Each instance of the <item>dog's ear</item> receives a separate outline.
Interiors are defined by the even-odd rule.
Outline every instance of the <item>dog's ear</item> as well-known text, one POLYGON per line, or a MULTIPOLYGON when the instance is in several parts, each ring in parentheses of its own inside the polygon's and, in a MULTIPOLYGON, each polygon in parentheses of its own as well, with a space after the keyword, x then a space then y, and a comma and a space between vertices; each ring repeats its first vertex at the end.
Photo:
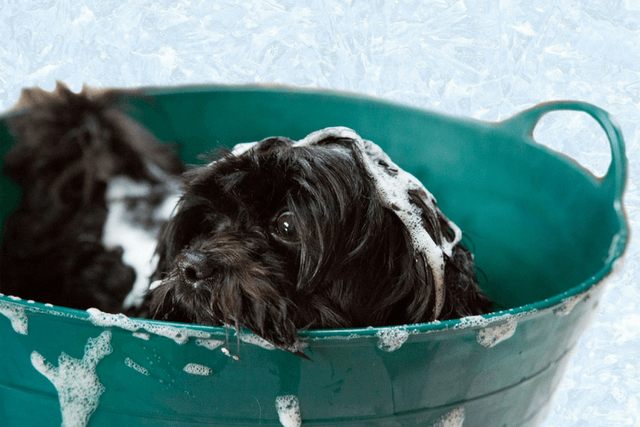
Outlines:
POLYGON ((386 240, 382 241, 371 269, 377 268, 380 283, 376 289, 380 296, 374 299, 370 312, 377 325, 391 325, 413 323, 419 323, 431 320, 433 309, 435 304, 433 272, 425 255, 414 248, 411 235, 406 226, 391 212, 385 211, 384 222, 381 228, 385 231, 380 233, 386 240))
POLYGON ((461 318, 466 316, 482 314, 492 312, 494 308, 493 303, 480 287, 479 287, 472 254, 464 247, 460 243, 453 248, 452 256, 446 260, 445 269, 445 287, 449 295, 445 300, 445 304, 439 318, 443 320, 461 318))
MULTIPOLYGON (((437 318, 433 319, 433 313, 428 309, 423 311, 425 301, 419 298, 408 307, 408 311, 414 314, 415 321, 427 321, 453 319, 473 315, 486 313, 492 311, 493 304, 479 287, 472 254, 460 243, 456 243, 452 248, 450 256, 444 252, 444 284, 443 307, 437 318)), ((424 227, 436 244, 442 246, 455 241, 456 237, 455 233, 450 226, 450 222, 438 208, 433 215, 433 210, 428 209, 421 194, 412 190, 409 194, 411 203, 419 207, 422 213, 422 222, 424 227)), ((430 267, 425 257, 423 255, 416 264, 416 275, 424 277, 429 289, 433 289, 433 279, 430 267)), ((434 307, 430 303, 428 307, 434 307)))
MULTIPOLYGON (((390 314, 390 322, 405 323, 417 323, 441 319, 443 315, 433 316, 436 303, 436 293, 433 267, 429 261, 425 253, 416 250, 411 234, 404 223, 398 221, 398 226, 402 229, 403 243, 398 245, 394 252, 398 263, 402 264, 403 277, 394 285, 394 291, 388 296, 396 300, 388 302, 394 307, 390 314)), ((437 209, 432 209, 425 201, 426 195, 423 191, 411 189, 408 193, 410 203, 418 208, 420 212, 422 226, 436 245, 442 247, 443 243, 451 243, 456 237, 453 231, 449 229, 449 220, 437 209)), ((465 265, 460 267, 456 276, 469 281, 475 281, 475 275, 472 262, 470 266, 465 265)), ((447 255, 443 254, 445 265, 445 282, 443 299, 447 300, 448 285, 446 266, 450 260, 447 255)), ((449 281, 455 280, 453 274, 449 281)))

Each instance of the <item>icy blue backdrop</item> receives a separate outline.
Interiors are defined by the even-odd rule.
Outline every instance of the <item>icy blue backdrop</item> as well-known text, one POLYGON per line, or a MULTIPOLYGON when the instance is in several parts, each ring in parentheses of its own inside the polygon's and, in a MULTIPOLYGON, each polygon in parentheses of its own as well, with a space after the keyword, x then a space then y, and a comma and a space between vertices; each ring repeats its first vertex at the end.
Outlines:
MULTIPOLYGON (((618 120, 626 138, 631 169, 626 201, 630 222, 637 236, 639 215, 638 184, 640 117, 640 0, 494 0, 379 1, 365 2, 317 1, 312 8, 293 1, 259 1, 245 2, 192 0, 183 2, 163 0, 34 1, 0 0, 0 112, 14 105, 23 87, 39 86, 50 91, 58 79, 79 90, 83 84, 112 87, 204 83, 274 82, 357 91, 443 112, 493 121, 503 119, 539 102, 565 98, 589 101, 609 111, 618 120)), ((640 425, 640 291, 637 283, 638 243, 635 239, 628 249, 624 270, 610 281, 596 319, 580 342, 544 427, 629 426, 640 425)), ((594 122, 577 113, 556 113, 545 117, 534 133, 538 140, 573 157, 598 174, 603 174, 611 157, 602 132, 594 122)))

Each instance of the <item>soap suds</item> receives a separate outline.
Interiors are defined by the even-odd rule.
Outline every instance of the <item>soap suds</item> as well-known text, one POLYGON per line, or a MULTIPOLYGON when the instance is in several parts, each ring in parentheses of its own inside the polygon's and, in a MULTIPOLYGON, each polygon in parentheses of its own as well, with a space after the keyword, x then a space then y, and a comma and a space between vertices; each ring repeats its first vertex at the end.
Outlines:
MULTIPOLYGON (((26 312, 38 314, 51 315, 70 319, 85 320, 85 318, 81 316, 74 314, 74 310, 69 310, 64 307, 56 307, 50 304, 44 304, 46 308, 41 308, 37 306, 38 302, 34 302, 28 306, 24 306, 18 307, 26 312), (53 307, 53 310, 49 309, 53 307), (61 310, 55 309, 57 308, 61 310)), ((18 298, 11 298, 17 301, 22 301, 18 298)), ((14 306, 13 304, 9 303, 10 306, 14 306)))
POLYGON ((339 340, 346 341, 356 339, 366 338, 368 336, 354 333, 352 334, 346 335, 324 336, 316 337, 312 337, 306 338, 310 341, 316 341, 335 340, 339 340))
POLYGON ((224 341, 213 339, 197 339, 196 341, 196 345, 204 347, 210 350, 214 350, 224 344, 224 341))
POLYGON ((252 148, 258 144, 258 142, 247 142, 245 143, 239 143, 235 145, 231 153, 235 155, 235 156, 239 156, 248 151, 252 148))
POLYGON ((23 335, 28 335, 28 319, 26 314, 25 309, 19 306, 4 302, 0 301, 0 313, 9 319, 14 330, 16 332, 23 335))
POLYGON ((127 357, 125 360, 125 364, 129 367, 146 376, 149 376, 150 374, 148 370, 132 360, 131 358, 127 357))
POLYGON ((193 375, 205 376, 209 376, 213 374, 213 370, 210 368, 206 366, 198 364, 193 363, 189 363, 183 368, 184 372, 186 372, 193 375))
POLYGON ((444 415, 437 421, 433 425, 433 427, 462 427, 465 419, 465 414, 464 407, 461 406, 457 408, 444 415))
MULTIPOLYGON (((261 347, 267 350, 275 350, 276 346, 259 336, 252 333, 243 333, 239 331, 235 331, 238 337, 243 342, 261 347)), ((298 340, 290 346, 281 348, 293 353, 302 352, 306 349, 308 345, 305 341, 298 340)), ((230 356, 235 358, 235 356, 230 356)))
POLYGON ((577 295, 563 299, 561 303, 558 307, 554 308, 553 312, 560 317, 569 315, 575 306, 582 300, 586 293, 582 293, 577 295))
POLYGON ((459 323, 453 326, 453 329, 464 329, 478 327, 482 327, 487 325, 496 319, 488 319, 482 316, 478 315, 476 316, 468 316, 460 319, 459 323))
POLYGON ((98 406, 100 398, 106 389, 100 382, 96 372, 96 366, 104 357, 112 352, 110 331, 105 331, 96 338, 89 338, 84 349, 84 355, 82 359, 75 359, 62 352, 58 359, 58 367, 53 366, 37 351, 31 352, 31 364, 52 383, 57 390, 61 409, 63 427, 85 427, 91 416, 98 406))
POLYGON ((268 350, 275 350, 275 346, 264 339, 263 338, 251 333, 243 333, 237 332, 239 339, 244 342, 258 346, 264 348, 268 350))
POLYGON ((150 339, 150 335, 148 333, 140 332, 133 332, 132 335, 133 336, 140 339, 148 341, 150 339))
POLYGON ((400 348, 409 337, 409 333, 406 329, 396 328, 386 328, 377 332, 376 335, 378 339, 377 347, 384 351, 392 352, 400 348))
POLYGON ((105 313, 95 308, 90 308, 86 310, 90 316, 89 320, 96 326, 109 327, 117 327, 134 332, 141 328, 141 325, 136 321, 127 317, 125 314, 115 314, 105 313))
POLYGON ((286 395, 282 396, 278 396, 275 403, 277 412, 278 412, 280 422, 283 427, 300 427, 302 424, 299 402, 298 397, 294 395, 286 395))
POLYGON ((478 331, 476 337, 478 343, 487 348, 492 347, 514 335, 517 327, 517 322, 516 317, 510 316, 505 323, 495 326, 490 326, 478 331))
POLYGON ((203 331, 195 330, 184 327, 175 327, 167 325, 160 325, 132 319, 122 314, 113 314, 105 313, 95 308, 91 308, 86 310, 90 315, 89 319, 94 325, 104 327, 116 327, 133 332, 138 332, 142 329, 149 333, 165 337, 173 340, 179 344, 185 344, 191 338, 209 339, 211 334, 203 331))
POLYGON ((460 319, 459 323, 454 325, 453 329, 483 328, 477 331, 476 338, 478 343, 488 348, 492 347, 513 336, 517 329, 518 322, 523 318, 535 315, 539 311, 536 309, 516 314, 507 313, 497 316, 488 318, 481 316, 470 316, 460 319))
POLYGON ((196 330, 192 330, 185 327, 181 328, 169 326, 151 325, 153 324, 145 325, 142 328, 153 334, 166 337, 173 340, 179 344, 184 344, 189 341, 190 338, 209 338, 212 334, 205 332, 196 330))

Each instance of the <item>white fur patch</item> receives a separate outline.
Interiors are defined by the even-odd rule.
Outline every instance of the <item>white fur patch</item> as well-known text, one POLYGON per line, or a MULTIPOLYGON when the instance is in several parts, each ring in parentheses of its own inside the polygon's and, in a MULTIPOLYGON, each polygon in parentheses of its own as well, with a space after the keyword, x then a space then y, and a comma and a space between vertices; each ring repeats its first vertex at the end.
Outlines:
POLYGON ((162 223, 168 221, 179 199, 179 185, 169 178, 165 179, 166 186, 163 202, 156 206, 151 206, 149 200, 155 190, 150 182, 136 181, 126 176, 117 176, 109 181, 105 197, 108 205, 108 215, 103 228, 102 244, 107 248, 121 247, 123 251, 122 259, 125 264, 135 269, 136 278, 132 289, 125 299, 123 304, 124 308, 141 305, 145 293, 149 287, 149 279, 155 270, 157 263, 157 259, 154 255, 160 230, 162 223), (140 219, 152 226, 144 226, 140 224, 140 219))

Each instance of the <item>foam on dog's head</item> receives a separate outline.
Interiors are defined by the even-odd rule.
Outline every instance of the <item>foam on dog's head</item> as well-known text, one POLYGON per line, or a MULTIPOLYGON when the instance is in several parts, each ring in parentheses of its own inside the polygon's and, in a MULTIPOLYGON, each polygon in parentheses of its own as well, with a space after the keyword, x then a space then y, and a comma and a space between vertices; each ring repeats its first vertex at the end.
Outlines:
MULTIPOLYGON (((448 225, 454 234, 454 238, 449 241, 445 235, 440 236, 442 242, 439 246, 427 231, 423 223, 421 209, 411 202, 411 193, 419 195, 429 211, 428 215, 435 216, 440 213, 437 207, 435 198, 431 195, 417 178, 398 167, 380 147, 371 141, 363 140, 354 130, 344 127, 332 127, 311 133, 303 139, 295 143, 294 147, 312 146, 330 137, 337 138, 347 138, 354 141, 355 154, 361 159, 373 181, 379 196, 385 206, 395 213, 405 226, 410 234, 414 249, 426 259, 432 271, 434 281, 435 293, 434 320, 440 314, 444 301, 444 256, 450 257, 454 246, 461 240, 461 230, 449 220, 448 225)), ((253 146, 245 145, 236 151, 241 154, 253 146)))
MULTIPOLYGON (((354 141, 354 154, 359 157, 373 180, 378 194, 384 205, 396 214, 408 230, 416 253, 425 258, 431 269, 433 275, 435 299, 433 319, 437 319, 443 307, 445 290, 444 285, 445 255, 450 258, 454 246, 460 242, 462 234, 459 228, 452 222, 447 219, 448 226, 454 235, 453 239, 449 240, 446 235, 440 235, 440 245, 430 236, 423 223, 421 208, 411 202, 411 194, 416 195, 421 198, 425 206, 431 211, 426 214, 433 216, 441 215, 433 196, 416 177, 398 167, 380 147, 371 141, 363 140, 354 130, 344 127, 330 127, 312 133, 299 141, 294 143, 292 147, 302 147, 313 146, 328 138, 346 138, 354 141)), ((255 147, 259 142, 236 144, 232 152, 235 156, 241 156, 255 147)))

